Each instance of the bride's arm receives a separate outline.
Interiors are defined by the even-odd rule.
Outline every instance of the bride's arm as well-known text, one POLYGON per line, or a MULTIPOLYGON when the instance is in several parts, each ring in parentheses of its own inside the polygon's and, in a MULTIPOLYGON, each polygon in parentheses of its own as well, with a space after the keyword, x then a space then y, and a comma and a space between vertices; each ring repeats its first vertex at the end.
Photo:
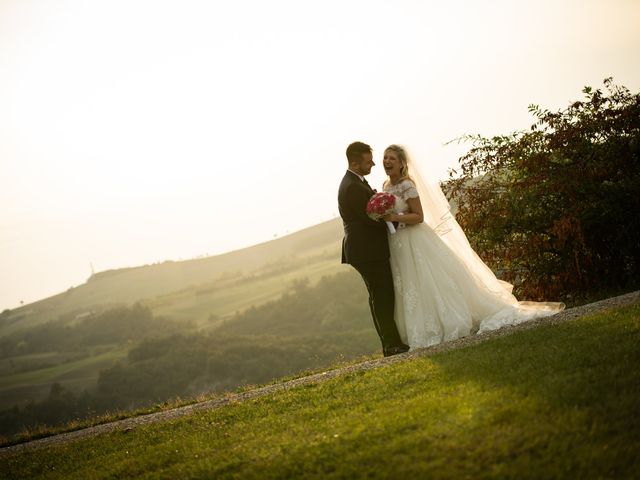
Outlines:
POLYGON ((402 215, 395 214, 391 214, 383 218, 386 220, 393 222, 400 222, 409 225, 422 223, 424 219, 422 206, 419 197, 407 199, 407 203, 409 207, 409 212, 402 215))

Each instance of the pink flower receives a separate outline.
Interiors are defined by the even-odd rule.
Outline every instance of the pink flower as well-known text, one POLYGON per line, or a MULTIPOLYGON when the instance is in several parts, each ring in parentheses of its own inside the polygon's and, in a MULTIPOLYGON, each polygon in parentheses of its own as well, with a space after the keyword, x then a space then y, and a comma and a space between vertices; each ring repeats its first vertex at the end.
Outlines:
POLYGON ((392 213, 396 201, 396 197, 392 194, 385 192, 380 192, 373 195, 368 202, 366 210, 369 217, 375 220, 377 220, 386 215, 392 213))

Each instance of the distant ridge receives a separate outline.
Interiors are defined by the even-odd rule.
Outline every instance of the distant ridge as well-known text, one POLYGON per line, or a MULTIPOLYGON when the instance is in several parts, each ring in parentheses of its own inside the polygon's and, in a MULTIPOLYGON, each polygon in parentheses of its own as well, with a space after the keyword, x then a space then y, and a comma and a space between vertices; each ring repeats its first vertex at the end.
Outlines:
POLYGON ((205 257, 177 261, 169 260, 153 264, 107 270, 95 273, 86 282, 94 282, 121 275, 134 274, 141 271, 152 271, 159 274, 172 274, 179 272, 184 275, 192 276, 193 280, 209 279, 211 273, 221 273, 230 269, 253 269, 274 261, 277 257, 293 255, 303 255, 314 249, 327 247, 333 242, 340 239, 342 234, 342 224, 340 219, 333 219, 272 240, 224 253, 205 257))
POLYGON ((203 258, 175 261, 168 260, 160 263, 102 271, 94 274, 83 284, 56 295, 13 309, 0 326, 2 333, 56 319, 63 315, 90 309, 97 305, 131 304, 142 299, 149 299, 185 289, 202 283, 211 282, 224 274, 247 273, 276 262, 317 255, 334 255, 339 265, 339 247, 342 236, 342 224, 340 219, 336 218, 275 239, 226 253, 203 258))

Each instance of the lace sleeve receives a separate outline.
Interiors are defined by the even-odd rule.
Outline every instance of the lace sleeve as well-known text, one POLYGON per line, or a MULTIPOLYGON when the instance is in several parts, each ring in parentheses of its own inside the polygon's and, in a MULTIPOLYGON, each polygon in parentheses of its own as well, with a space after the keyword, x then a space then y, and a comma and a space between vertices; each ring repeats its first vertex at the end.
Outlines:
POLYGON ((413 198, 417 198, 419 195, 417 189, 415 185, 411 180, 408 179, 401 182, 399 186, 400 188, 400 196, 405 200, 413 198))

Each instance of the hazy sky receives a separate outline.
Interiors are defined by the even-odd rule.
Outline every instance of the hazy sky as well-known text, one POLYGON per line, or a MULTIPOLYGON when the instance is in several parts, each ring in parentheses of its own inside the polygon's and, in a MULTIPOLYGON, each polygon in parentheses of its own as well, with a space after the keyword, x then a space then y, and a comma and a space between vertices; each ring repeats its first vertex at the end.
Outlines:
MULTIPOLYGON (((261 242, 337 216, 336 190, 346 165, 344 148, 357 139, 372 144, 377 162, 388 143, 405 143, 420 163, 429 166, 433 177, 444 178, 466 147, 442 145, 464 133, 496 134, 526 128, 532 123, 526 107, 532 102, 555 110, 580 97, 583 85, 599 86, 607 75, 636 92, 640 87, 640 0, 432 1, 387 0, 281 1, 0 0, 0 310, 31 302, 85 282, 92 263, 96 271, 219 253, 261 242)), ((384 177, 379 161, 369 181, 379 185, 384 177)))

